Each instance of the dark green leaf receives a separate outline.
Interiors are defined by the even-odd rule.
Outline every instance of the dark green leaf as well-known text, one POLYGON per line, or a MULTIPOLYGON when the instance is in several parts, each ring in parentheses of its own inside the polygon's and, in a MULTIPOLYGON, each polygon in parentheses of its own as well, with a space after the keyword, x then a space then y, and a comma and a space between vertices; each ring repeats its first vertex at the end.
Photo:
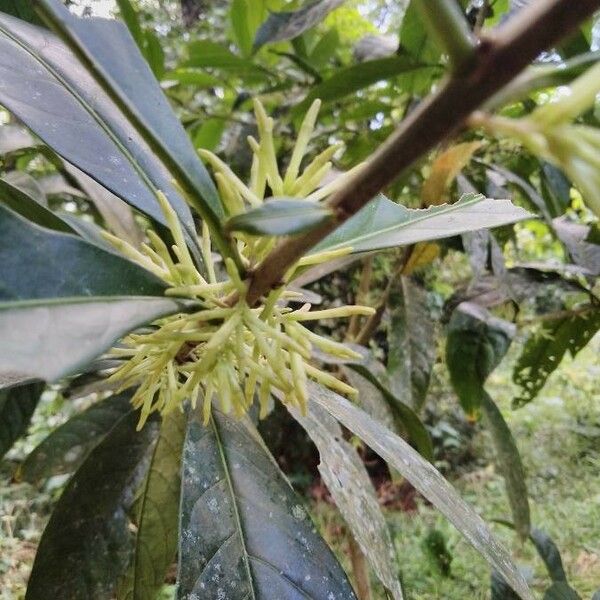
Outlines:
POLYGON ((45 229, 27 221, 0 205, 0 254, 2 258, 0 265, 0 301, 4 301, 102 296, 163 296, 166 285, 154 275, 134 263, 114 253, 105 251, 72 235, 45 229))
POLYGON ((129 564, 133 539, 128 514, 146 470, 148 454, 156 435, 156 423, 150 422, 139 432, 135 432, 139 416, 137 411, 131 411, 118 421, 110 432, 90 454, 66 487, 44 531, 36 556, 28 586, 26 600, 83 600, 112 598, 117 582, 129 564))
POLYGON ((493 570, 491 578, 491 600, 520 600, 520 598, 504 580, 502 577, 497 571, 493 570))
POLYGON ((316 86, 312 88, 310 92, 302 102, 294 108, 294 115, 302 115, 313 101, 318 98, 325 102, 331 102, 368 87, 380 81, 389 79, 402 74, 423 70, 431 71, 431 68, 422 65, 407 57, 394 56, 392 57, 369 61, 336 70, 332 76, 316 86))
POLYGON ((33 7, 31 2, 23 0, 0 0, 0 11, 26 21, 40 25, 42 24, 33 7))
POLYGON ((313 251, 322 251, 351 246, 354 252, 363 252, 405 245, 452 236, 476 229, 496 227, 529 218, 530 214, 506 200, 498 200, 488 199, 481 195, 465 194, 456 204, 435 206, 422 210, 414 210, 395 203, 383 196, 379 195, 345 223, 316 246, 313 251))
POLYGON ((307 415, 303 416, 296 410, 291 411, 293 415, 299 422, 317 447, 320 457, 319 471, 336 505, 342 514, 354 537, 378 578, 389 591, 395 600, 402 600, 403 596, 395 562, 395 549, 370 478, 362 460, 352 445, 344 439, 341 427, 325 410, 310 402, 307 415))
POLYGON ((195 133, 193 137, 193 141, 196 148, 201 148, 213 151, 218 146, 226 126, 226 121, 222 119, 213 118, 205 120, 195 133))
POLYGON ((130 394, 119 394, 96 403, 81 413, 76 415, 48 435, 27 457, 18 470, 15 478, 34 484, 52 476, 75 472, 85 460, 89 453, 110 430, 123 415, 131 410, 130 399, 130 394))
POLYGON ((254 48, 257 49, 266 44, 280 41, 293 39, 323 20, 329 12, 340 6, 346 0, 316 0, 309 3, 305 6, 293 12, 272 12, 267 19, 260 27, 256 34, 254 42, 254 48))
POLYGON ((581 600, 581 598, 577 592, 565 582, 558 582, 553 584, 546 592, 544 595, 543 600, 581 600))
POLYGON ((191 85, 200 88, 207 88, 219 85, 220 81, 218 78, 200 69, 194 68, 179 68, 168 72, 164 76, 164 81, 171 81, 186 85, 191 85))
POLYGON ((148 30, 144 32, 144 55, 155 77, 159 80, 163 77, 165 70, 165 55, 159 36, 152 31, 148 30))
POLYGON ((463 302, 453 313, 449 324, 446 348, 446 361, 452 385, 464 410, 470 415, 477 415, 485 395, 484 384, 488 376, 500 362, 508 349, 515 333, 515 325, 494 317, 486 310, 473 303, 463 302))
POLYGON ((121 17, 139 48, 143 53, 144 47, 144 36, 137 11, 136 9, 130 0, 116 0, 119 11, 121 17))
POLYGON ((530 533, 530 538, 538 553, 542 559, 553 582, 566 582, 567 578, 564 569, 560 552, 551 537, 543 531, 533 527, 530 533))
POLYGON ((415 411, 419 411, 425 400, 435 359, 435 344, 434 340, 435 328, 433 320, 427 306, 427 295, 424 289, 406 277, 399 277, 393 286, 390 296, 390 321, 387 340, 389 346, 387 368, 390 379, 390 390, 397 396, 411 398, 409 403, 415 411))
POLYGON ((518 592, 523 600, 534 600, 525 580, 512 561, 508 552, 494 537, 480 516, 465 502, 432 464, 425 459, 401 438, 373 419, 358 407, 332 391, 315 384, 309 383, 310 400, 321 406, 343 425, 359 437, 388 463, 396 469, 429 501, 454 524, 457 529, 490 564, 499 571, 514 590, 518 592))
MULTIPOLYGON (((148 151, 147 146, 137 131, 122 115, 107 95, 59 39, 49 32, 4 15, 0 15, 0 102, 59 154, 133 206, 163 224, 165 220, 156 198, 156 191, 161 190, 167 195, 187 230, 192 244, 195 237, 191 214, 185 202, 174 188, 170 176, 156 156, 148 151)), ((139 70, 123 57, 133 57, 103 41, 104 48, 131 73, 147 73, 147 67, 143 64, 139 70)), ((160 88, 145 75, 145 82, 139 91, 142 95, 148 92, 147 101, 155 101, 166 110, 160 88)), ((115 26, 121 32, 122 24, 106 22, 111 32, 115 26)), ((199 173, 206 173, 201 164, 199 173)), ((177 119, 173 115, 166 123, 177 119)), ((181 126, 176 122, 174 132, 181 126)))
POLYGON ((189 59, 183 64, 187 67, 204 68, 210 67, 226 70, 242 71, 246 70, 258 72, 259 68, 251 61, 240 57, 231 52, 226 46, 207 40, 199 40, 191 42, 188 46, 189 59))
POLYGON ((495 449, 496 459, 501 473, 504 479, 511 508, 515 528, 523 540, 529 535, 531 527, 530 513, 525 471, 519 451, 511 431, 497 406, 488 394, 484 392, 482 400, 482 407, 487 426, 491 433, 495 449))
POLYGON ((0 459, 26 431, 44 388, 44 383, 30 383, 22 385, 0 389, 0 459))
POLYGON ((182 303, 164 297, 99 297, 47 299, 0 303, 0 378, 41 379, 51 382, 77 372, 113 345, 119 339, 131 331, 159 318, 186 309, 182 303))
POLYGON ((256 31, 266 16, 267 10, 267 4, 266 0, 233 0, 231 4, 230 15, 235 40, 243 55, 248 57, 252 54, 253 46, 253 42, 256 31))
POLYGON ((182 503, 181 507, 178 598, 217 598, 221 595, 231 600, 279 598, 351 599, 355 597, 347 578, 328 548, 318 535, 301 502, 281 473, 249 420, 235 420, 214 410, 211 423, 205 428, 195 415, 190 419, 184 451, 182 503))
POLYGON ((532 400, 542 388, 550 375, 559 365, 567 352, 574 357, 592 338, 600 328, 600 308, 592 307, 587 313, 579 314, 545 321, 537 332, 528 339, 522 352, 514 368, 513 379, 521 388, 521 392, 513 401, 514 406, 523 406, 532 400))
POLYGON ((297 234, 314 228, 328 220, 332 216, 332 212, 324 205, 311 201, 280 197, 268 200, 262 205, 230 218, 226 223, 226 229, 230 231, 241 231, 256 235, 270 235, 277 236, 297 234))
POLYGON ((123 585, 118 596, 119 600, 147 600, 155 597, 159 589, 163 585, 168 567, 172 564, 177 551, 178 533, 179 503, 181 484, 181 466, 182 452, 185 434, 186 417, 181 411, 176 410, 163 418, 158 438, 138 501, 140 505, 137 521, 137 532, 133 558, 123 585))
MULTIPOLYGON (((34 194, 28 193, 22 186, 18 185, 18 181, 14 178, 0 178, 0 207, 4 204, 21 215, 29 221, 48 228, 67 233, 73 233, 74 231, 72 227, 62 219, 55 214, 37 198, 34 194)), ((2 227, 3 217, 6 211, 0 209, 0 227, 2 227)), ((0 241, 0 248, 2 245, 2 241, 0 241)))

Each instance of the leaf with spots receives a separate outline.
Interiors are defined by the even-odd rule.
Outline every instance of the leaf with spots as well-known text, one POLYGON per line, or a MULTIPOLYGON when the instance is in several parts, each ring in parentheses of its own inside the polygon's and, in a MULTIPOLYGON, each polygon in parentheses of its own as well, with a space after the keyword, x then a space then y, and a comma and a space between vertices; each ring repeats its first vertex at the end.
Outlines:
POLYGON ((118 594, 118 600, 146 600, 154 597, 164 582, 167 569, 175 559, 178 537, 178 519, 181 479, 181 462, 186 420, 185 414, 177 410, 163 417, 157 443, 154 449, 147 475, 138 500, 139 512, 137 519, 137 532, 133 558, 127 574, 118 594))
POLYGON ((520 393, 513 401, 513 406, 522 406, 534 399, 545 384, 548 378, 561 362, 567 352, 573 357, 586 345, 600 328, 600 308, 596 306, 590 306, 590 310, 545 322, 536 333, 529 338, 514 368, 513 375, 513 381, 521 387, 520 393))
POLYGON ((249 419, 236 420, 215 410, 210 423, 205 427, 196 412, 190 418, 184 449, 179 555, 178 600, 192 600, 226 598, 230 600, 269 600, 273 598, 327 600, 352 600, 355 596, 345 574, 329 549, 316 531, 301 502, 281 473, 249 419))

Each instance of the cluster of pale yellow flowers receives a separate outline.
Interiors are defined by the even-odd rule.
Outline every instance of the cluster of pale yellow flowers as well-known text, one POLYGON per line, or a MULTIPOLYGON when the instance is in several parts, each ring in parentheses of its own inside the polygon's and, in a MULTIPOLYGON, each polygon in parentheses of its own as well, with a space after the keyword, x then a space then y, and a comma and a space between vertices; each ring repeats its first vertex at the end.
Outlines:
POLYGON ((600 91, 600 62, 583 74, 568 87, 559 88, 555 99, 539 107, 524 119, 510 119, 497 116, 478 116, 473 119, 473 124, 483 126, 494 134, 507 135, 516 138, 535 154, 562 168, 583 194, 584 199, 594 213, 600 218, 600 129, 591 126, 573 123, 574 119, 593 106, 600 91))
MULTIPOLYGON (((305 321, 373 314, 373 309, 362 306, 348 306, 312 311, 309 303, 294 311, 287 303, 298 299, 299 294, 282 287, 271 292, 261 305, 250 307, 245 301, 246 287, 231 259, 225 259, 226 279, 218 280, 211 250, 210 231, 203 223, 201 246, 207 280, 198 270, 187 248, 178 216, 160 191, 157 197, 175 243, 169 248, 152 230, 148 231, 148 243, 137 249, 106 232, 105 237, 122 253, 169 284, 168 295, 195 300, 201 308, 197 312, 176 314, 153 323, 150 330, 130 334, 111 353, 125 362, 109 377, 123 388, 138 385, 131 402, 141 410, 140 428, 153 411, 165 413, 181 408, 188 399, 194 408, 201 398, 205 423, 210 419, 212 404, 216 399, 224 412, 242 416, 258 396, 261 417, 268 413, 272 391, 279 391, 285 402, 304 411, 308 402, 307 379, 312 379, 348 397, 356 396, 356 389, 311 364, 313 348, 341 359, 357 359, 359 355, 342 344, 316 334, 303 325, 305 321), (232 306, 225 300, 235 292, 239 300, 232 306)), ((261 104, 255 104, 260 140, 249 139, 254 156, 250 185, 246 186, 214 153, 202 152, 203 157, 212 164, 223 202, 231 216, 263 203, 267 184, 274 194, 318 200, 330 194, 341 182, 317 188, 331 167, 330 160, 339 147, 335 146, 318 155, 300 174, 300 167, 315 125, 319 103, 313 104, 303 123, 286 173, 282 178, 276 162, 272 119, 268 118, 261 104)), ((255 264, 271 248, 272 239, 236 234, 238 249, 248 264, 255 264)), ((294 268, 331 259, 331 252, 304 257, 294 268)))

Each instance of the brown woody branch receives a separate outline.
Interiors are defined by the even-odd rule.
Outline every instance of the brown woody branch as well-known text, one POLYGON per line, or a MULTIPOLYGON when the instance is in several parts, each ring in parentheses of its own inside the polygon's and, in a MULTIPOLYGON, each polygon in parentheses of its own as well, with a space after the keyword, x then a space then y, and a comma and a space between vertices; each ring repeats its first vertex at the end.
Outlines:
POLYGON ((475 53, 472 70, 466 74, 457 74, 445 80, 438 91, 427 99, 401 123, 398 129, 372 156, 365 167, 341 189, 330 197, 328 203, 335 215, 329 222, 303 235, 282 240, 249 277, 247 301, 252 306, 266 293, 281 282, 288 269, 311 248, 362 208, 379 192, 391 183, 422 156, 462 127, 469 115, 500 90, 533 61, 544 50, 554 45, 600 8, 600 0, 539 0, 520 12, 504 25, 480 37, 475 53))

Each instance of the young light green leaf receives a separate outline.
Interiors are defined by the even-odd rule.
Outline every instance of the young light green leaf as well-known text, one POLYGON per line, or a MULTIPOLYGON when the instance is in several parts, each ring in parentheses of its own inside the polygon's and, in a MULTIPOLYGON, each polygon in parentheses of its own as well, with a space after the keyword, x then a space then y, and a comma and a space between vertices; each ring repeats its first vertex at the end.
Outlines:
POLYGON ((119 419, 131 410, 130 399, 130 394, 125 393, 110 397, 91 405, 88 409, 76 415, 52 432, 31 452, 20 466, 15 476, 17 480, 35 484, 49 477, 75 472, 85 460, 89 453, 108 433, 119 419))
POLYGON ((370 202, 360 211, 316 246, 312 252, 318 252, 351 246, 354 252, 364 252, 400 246, 449 237, 477 229, 490 228, 508 224, 532 217, 530 213, 514 205, 508 200, 498 200, 490 199, 478 194, 466 194, 454 204, 435 206, 421 210, 408 209, 380 195, 370 202))
POLYGON ((183 67, 202 68, 215 68, 224 70, 260 72, 260 69, 251 61, 237 55, 232 52, 225 46, 221 44, 207 40, 195 40, 188 45, 187 48, 189 58, 184 63, 183 67))
POLYGON ((0 389, 0 459, 26 431, 44 388, 44 384, 35 382, 0 389))
POLYGON ((344 398, 329 390, 315 384, 310 384, 309 390, 311 401, 321 406, 342 424, 358 436, 387 462, 395 468, 426 498, 455 525, 457 529, 490 564, 499 571, 514 590, 525 600, 534 600, 525 580, 511 559, 509 553, 493 536, 488 527, 478 514, 460 497, 456 491, 432 465, 424 459, 402 439, 375 421, 367 414, 344 398))
POLYGON ((267 19, 260 27, 256 34, 254 42, 254 49, 256 50, 268 43, 293 39, 297 37, 324 19, 328 13, 342 5, 346 0, 315 0, 307 4, 303 7, 295 11, 287 12, 272 12, 267 19))
POLYGON ((361 459, 352 445, 344 440, 341 427, 325 410, 310 402, 307 415, 303 416, 295 409, 291 410, 294 417, 303 427, 317 447, 320 457, 319 471, 327 487, 361 549, 380 581, 390 592, 394 600, 403 600, 402 588, 398 576, 398 569, 395 563, 395 549, 370 478, 361 459))
POLYGON ((137 518, 137 532, 133 557, 124 581, 119 590, 118 600, 146 600, 155 596, 164 582, 167 570, 174 560, 177 551, 179 503, 181 483, 181 462, 185 431, 186 417, 183 412, 177 410, 163 417, 158 437, 149 465, 147 475, 138 499, 139 511, 137 518))
POLYGON ((44 531, 35 559, 26 594, 26 600, 46 600, 50 597, 56 600, 84 600, 113 597, 117 582, 127 567, 131 556, 132 536, 128 513, 135 499, 135 493, 145 474, 148 454, 156 437, 156 423, 150 422, 139 432, 135 431, 139 416, 133 409, 120 419, 100 443, 90 454, 70 481, 61 496, 44 531))
POLYGON ((492 435, 496 458, 501 473, 504 479, 515 528, 523 541, 530 534, 531 522, 525 471, 520 454, 513 436, 498 407, 489 395, 484 391, 481 404, 487 427, 492 435))
POLYGON ((234 600, 253 598, 317 598, 356 599, 344 573, 329 549, 317 533, 301 502, 281 473, 249 419, 236 420, 214 410, 211 422, 205 428, 196 412, 191 416, 184 448, 180 535, 178 586, 177 599, 222 597, 234 600))
POLYGON ((280 236, 297 234, 314 228, 328 220, 332 216, 333 212, 324 205, 306 200, 279 197, 268 200, 260 206, 230 218, 226 223, 225 228, 230 231, 241 231, 256 235, 265 235, 280 236))

